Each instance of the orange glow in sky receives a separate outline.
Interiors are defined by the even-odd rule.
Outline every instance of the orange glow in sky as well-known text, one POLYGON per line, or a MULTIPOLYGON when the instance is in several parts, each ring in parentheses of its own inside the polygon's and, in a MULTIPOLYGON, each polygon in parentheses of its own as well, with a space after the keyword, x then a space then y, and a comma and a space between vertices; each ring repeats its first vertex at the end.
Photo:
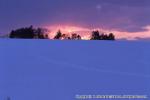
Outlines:
POLYGON ((88 28, 84 28, 75 26, 64 25, 60 26, 61 25, 57 26, 50 26, 45 28, 48 28, 50 32, 49 33, 49 37, 52 38, 55 36, 59 29, 62 33, 66 34, 70 34, 69 35, 73 33, 75 33, 79 34, 85 39, 88 37, 85 35, 88 35, 90 31, 88 28))
POLYGON ((63 26, 59 25, 60 26, 54 25, 56 26, 49 26, 45 28, 48 28, 50 30, 49 34, 49 38, 53 38, 57 32, 58 30, 62 30, 60 31, 65 34, 69 34, 69 35, 73 33, 76 33, 81 35, 82 37, 82 39, 86 40, 90 39, 91 32, 94 30, 99 30, 101 34, 102 33, 114 33, 114 34, 116 37, 116 39, 121 39, 132 40, 136 40, 138 38, 150 38, 150 26, 145 27, 143 28, 148 30, 147 31, 141 32, 131 32, 133 33, 127 32, 122 32, 115 30, 113 30, 109 31, 111 30, 96 29, 92 29, 76 26, 62 25, 63 26))

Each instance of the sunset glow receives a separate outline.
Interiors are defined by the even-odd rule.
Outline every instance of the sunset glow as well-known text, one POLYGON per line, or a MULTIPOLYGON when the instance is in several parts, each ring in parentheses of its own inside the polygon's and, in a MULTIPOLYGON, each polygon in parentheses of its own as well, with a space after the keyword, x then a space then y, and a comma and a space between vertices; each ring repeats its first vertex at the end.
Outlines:
POLYGON ((105 34, 114 33, 115 35, 117 40, 118 39, 133 40, 148 38, 150 38, 150 26, 148 26, 143 28, 148 30, 147 31, 139 32, 123 32, 116 30, 110 30, 112 31, 108 30, 99 28, 96 28, 92 29, 79 26, 72 26, 64 25, 60 26, 59 24, 59 26, 55 25, 56 26, 51 26, 45 27, 49 29, 49 38, 53 38, 56 34, 58 31, 59 29, 62 33, 70 35, 71 34, 76 33, 81 35, 82 37, 82 39, 87 40, 91 39, 90 38, 91 34, 92 31, 97 30, 101 32, 99 33, 107 33, 105 34))
POLYGON ((49 38, 53 38, 55 36, 59 29, 62 33, 70 35, 71 34, 76 33, 81 35, 82 37, 83 35, 83 39, 88 39, 88 35, 91 34, 88 32, 92 31, 90 29, 76 26, 60 25, 58 26, 51 26, 45 27, 49 29, 49 38))

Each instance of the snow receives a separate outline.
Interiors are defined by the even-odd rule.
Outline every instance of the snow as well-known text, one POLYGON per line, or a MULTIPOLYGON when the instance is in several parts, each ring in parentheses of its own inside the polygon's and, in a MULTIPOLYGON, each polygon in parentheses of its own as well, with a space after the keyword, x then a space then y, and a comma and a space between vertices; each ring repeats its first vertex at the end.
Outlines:
POLYGON ((40 40, 29 40, 11 39, 0 39, 0 99, 3 100, 8 96, 10 96, 12 100, 76 100, 74 95, 81 94, 93 94, 104 95, 115 94, 119 95, 123 94, 128 95, 149 95, 150 93, 150 55, 150 42, 146 41, 62 41, 40 40))

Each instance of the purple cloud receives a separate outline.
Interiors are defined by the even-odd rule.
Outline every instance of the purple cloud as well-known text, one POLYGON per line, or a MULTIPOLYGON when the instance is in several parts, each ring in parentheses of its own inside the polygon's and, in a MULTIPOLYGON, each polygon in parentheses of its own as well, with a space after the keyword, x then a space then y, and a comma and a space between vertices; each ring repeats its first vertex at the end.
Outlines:
POLYGON ((149 20, 150 12, 150 0, 1 0, 0 3, 0 27, 2 32, 7 32, 14 28, 30 25, 40 26, 45 25, 51 25, 61 23, 59 24, 66 23, 72 23, 78 25, 80 25, 91 28, 92 27, 101 27, 107 29, 113 29, 128 32, 134 32, 147 31, 143 27, 150 25, 150 18, 149 20))

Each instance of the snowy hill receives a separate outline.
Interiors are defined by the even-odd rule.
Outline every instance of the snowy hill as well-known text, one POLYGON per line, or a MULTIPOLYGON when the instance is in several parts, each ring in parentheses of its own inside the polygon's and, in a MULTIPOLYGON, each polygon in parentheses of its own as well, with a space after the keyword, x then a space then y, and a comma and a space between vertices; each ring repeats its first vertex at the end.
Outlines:
POLYGON ((150 42, 138 41, 131 42, 127 41, 61 41, 39 40, 20 40, 0 39, 0 99, 4 100, 5 97, 10 96, 12 100, 76 100, 74 95, 81 94, 94 94, 103 95, 107 94, 128 95, 150 95, 150 46, 150 42))

